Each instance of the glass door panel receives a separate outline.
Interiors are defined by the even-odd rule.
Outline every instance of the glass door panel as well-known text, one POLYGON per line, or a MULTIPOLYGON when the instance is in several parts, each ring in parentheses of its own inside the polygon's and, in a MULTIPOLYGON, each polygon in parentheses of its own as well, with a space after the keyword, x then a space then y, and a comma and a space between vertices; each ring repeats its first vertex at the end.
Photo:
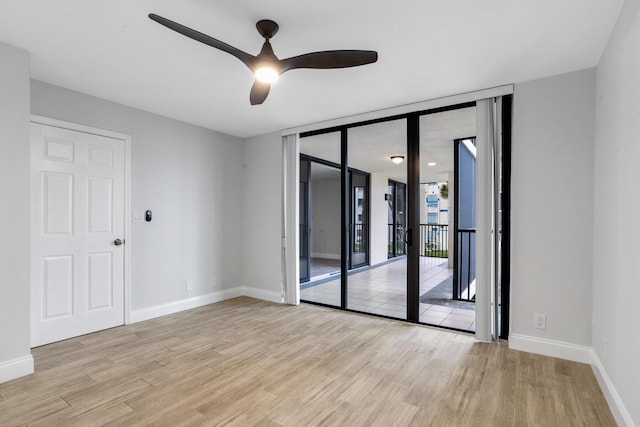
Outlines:
POLYGON ((351 178, 351 229, 352 241, 350 266, 369 266, 349 273, 347 288, 347 309, 397 318, 406 319, 407 285, 407 265, 404 242, 406 227, 406 185, 407 173, 406 162, 394 163, 390 157, 402 156, 404 161, 407 155, 407 139, 406 120, 402 119, 347 129, 347 155, 351 178), (363 229, 362 238, 357 235, 359 229, 363 229), (390 182, 396 183, 391 191, 390 182), (395 255, 389 260, 390 251, 395 255))
POLYGON ((468 187, 475 178, 475 172, 468 157, 461 163, 457 162, 458 139, 472 137, 476 134, 476 114, 475 107, 461 109, 420 116, 420 200, 419 263, 420 267, 419 312, 419 322, 463 330, 473 331, 475 327, 475 303, 467 301, 462 301, 457 297, 456 282, 462 273, 469 275, 469 269, 462 271, 458 259, 459 249, 456 223, 459 217, 456 212, 464 212, 465 224, 470 227, 476 223, 467 223, 472 216, 475 222, 475 188, 468 187), (462 180, 466 181, 463 188, 458 190, 462 180))
MULTIPOLYGON (((300 236, 301 248, 304 240, 308 249, 308 280, 303 281, 303 261, 301 256, 300 267, 300 290, 301 300, 335 306, 341 306, 341 218, 341 145, 340 132, 300 138, 300 152, 301 162, 309 162, 307 191, 306 218, 303 218, 302 201, 299 222, 303 235, 300 236), (301 228, 306 223, 305 230, 301 228)), ((301 178, 300 197, 303 195, 301 178)), ((301 176, 303 171, 301 166, 301 176)))

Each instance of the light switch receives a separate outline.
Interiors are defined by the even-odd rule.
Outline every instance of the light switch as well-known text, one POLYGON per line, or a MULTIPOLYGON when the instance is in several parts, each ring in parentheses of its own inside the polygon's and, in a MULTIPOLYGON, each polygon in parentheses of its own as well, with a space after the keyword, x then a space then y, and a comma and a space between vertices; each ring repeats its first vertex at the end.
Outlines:
POLYGON ((133 210, 133 222, 145 222, 145 212, 143 211, 139 211, 135 210, 134 212, 133 210))

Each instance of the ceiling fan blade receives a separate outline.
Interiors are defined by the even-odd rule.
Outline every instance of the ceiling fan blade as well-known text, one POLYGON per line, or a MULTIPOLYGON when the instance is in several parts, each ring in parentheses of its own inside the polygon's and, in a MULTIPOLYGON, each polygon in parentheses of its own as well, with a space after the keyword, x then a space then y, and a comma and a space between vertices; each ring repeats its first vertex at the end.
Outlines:
POLYGON ((269 93, 271 85, 270 83, 266 83, 255 80, 250 92, 250 101, 251 105, 255 105, 262 104, 267 97, 269 93))
POLYGON ((152 13, 147 16, 162 25, 188 37, 200 42, 228 53, 242 61, 247 67, 252 68, 255 60, 254 56, 232 46, 207 35, 158 15, 152 13))
POLYGON ((376 62, 378 58, 377 52, 365 50, 334 50, 332 51, 325 51, 309 53, 281 60, 282 66, 282 72, 297 68, 329 69, 336 68, 343 68, 364 65, 376 62))

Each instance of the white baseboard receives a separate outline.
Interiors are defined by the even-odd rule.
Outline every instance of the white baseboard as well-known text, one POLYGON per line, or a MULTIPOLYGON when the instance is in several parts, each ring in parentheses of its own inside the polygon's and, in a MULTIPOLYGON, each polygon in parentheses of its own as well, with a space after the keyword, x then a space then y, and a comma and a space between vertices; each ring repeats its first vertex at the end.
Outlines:
POLYGON ((620 426, 635 427, 635 425, 631 417, 604 368, 595 350, 591 349, 592 355, 592 368, 610 408, 617 422, 620 426))
POLYGON ((597 380, 611 410, 618 424, 622 426, 636 427, 630 415, 607 374, 595 350, 591 347, 583 346, 552 340, 545 339, 517 334, 512 334, 509 338, 509 348, 515 350, 524 351, 589 364, 591 365, 597 380))
POLYGON ((572 344, 564 342, 523 335, 517 334, 511 334, 509 338, 509 348, 511 349, 544 355, 583 363, 592 364, 592 349, 591 347, 572 344))
POLYGON ((236 288, 227 289, 172 302, 142 309, 131 310, 130 314, 129 323, 134 323, 155 318, 206 305, 243 295, 241 286, 236 288))
POLYGON ((233 298, 241 296, 246 296, 278 303, 283 303, 283 298, 280 293, 251 287, 234 287, 236 288, 227 289, 168 303, 141 309, 131 310, 129 318, 129 323, 135 323, 195 308, 233 298))
POLYGON ((341 258, 340 254, 324 253, 318 253, 312 252, 311 255, 312 258, 320 258, 336 260, 340 260, 341 258))
POLYGON ((245 286, 243 289, 243 295, 254 298, 273 302, 280 303, 284 303, 283 297, 281 293, 250 287, 245 286))
POLYGON ((19 358, 3 362, 0 362, 0 383, 6 382, 23 376, 29 375, 34 373, 34 360, 31 354, 19 358))

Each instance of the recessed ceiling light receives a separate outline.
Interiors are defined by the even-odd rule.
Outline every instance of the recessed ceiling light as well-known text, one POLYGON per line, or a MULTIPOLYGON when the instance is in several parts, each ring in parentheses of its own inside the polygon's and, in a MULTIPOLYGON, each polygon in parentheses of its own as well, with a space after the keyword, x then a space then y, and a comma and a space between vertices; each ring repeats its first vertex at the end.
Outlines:
POLYGON ((434 166, 438 163, 434 162, 430 162, 426 164, 429 166, 434 166))
POLYGON ((404 160, 404 156, 398 155, 393 155, 395 156, 391 156, 390 158, 393 163, 398 164, 402 163, 404 160))

